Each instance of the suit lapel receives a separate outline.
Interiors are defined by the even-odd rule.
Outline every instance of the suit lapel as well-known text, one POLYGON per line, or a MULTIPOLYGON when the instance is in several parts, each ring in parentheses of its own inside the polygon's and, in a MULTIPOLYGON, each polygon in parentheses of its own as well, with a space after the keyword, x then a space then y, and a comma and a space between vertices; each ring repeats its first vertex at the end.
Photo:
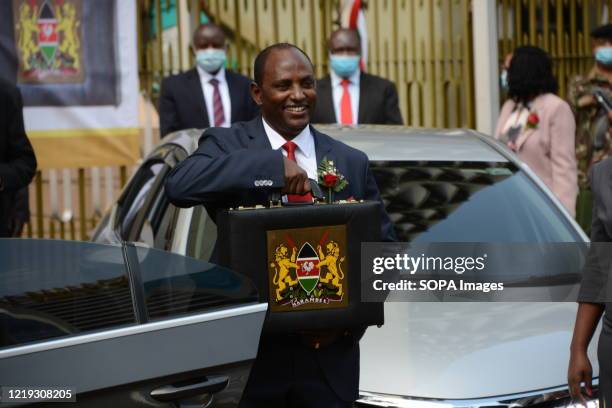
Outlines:
POLYGON ((537 129, 531 128, 527 128, 526 130, 519 135, 516 141, 516 148, 517 152, 520 151, 521 147, 529 137, 537 131, 537 129))
POLYGON ((319 112, 319 118, 322 122, 327 123, 336 123, 335 109, 333 103, 333 98, 331 84, 331 80, 330 76, 326 76, 317 82, 317 92, 319 96, 318 103, 317 111, 319 112))
POLYGON ((232 122, 236 122, 239 117, 241 117, 239 110, 238 102, 240 101, 242 87, 234 80, 233 76, 234 74, 226 70, 226 80, 228 87, 230 97, 231 113, 232 122))
POLYGON ((188 88, 186 94, 188 95, 192 95, 192 105, 196 111, 196 115, 202 115, 197 117, 202 117, 204 122, 203 127, 210 127, 210 120, 208 117, 204 94, 203 93, 200 77, 196 68, 194 68, 188 72, 188 82, 187 80, 188 88))
MULTIPOLYGON (((538 128, 527 128, 527 121, 525 124, 526 129, 521 133, 517 139, 516 144, 516 150, 520 152, 521 146, 525 143, 528 138, 533 137, 532 135, 538 131, 538 128)), ((529 106, 529 110, 528 117, 533 113, 537 115, 541 115, 541 111, 539 108, 539 101, 542 100, 538 97, 533 100, 529 106)))
MULTIPOLYGON (((323 159, 333 161, 339 173, 347 177, 349 173, 348 163, 344 160, 338 160, 337 151, 334 147, 333 140, 328 136, 319 132, 311 126, 311 130, 315 142, 315 146, 317 163, 317 169, 323 159)), ((339 200, 346 199, 351 196, 352 187, 349 182, 349 186, 338 192, 333 193, 334 200, 339 200)), ((321 188, 324 194, 328 194, 328 189, 320 185, 321 188)))
POLYGON ((331 144, 327 137, 316 130, 314 127, 310 126, 311 132, 312 133, 315 145, 315 149, 317 165, 318 166, 325 157, 329 160, 334 160, 333 152, 331 144))
POLYGON ((369 122, 366 117, 366 113, 368 112, 367 105, 366 107, 367 101, 368 89, 369 83, 367 75, 361 72, 360 76, 359 87, 359 97, 358 118, 357 123, 360 124, 369 122))
POLYGON ((336 162, 336 158, 333 152, 331 144, 327 136, 320 133, 314 127, 310 126, 311 132, 314 140, 317 172, 316 180, 325 194, 327 189, 320 184, 318 178, 318 170, 319 166, 323 159, 324 159, 336 162))
POLYGON ((249 139, 248 144, 248 148, 263 148, 272 149, 270 142, 265 132, 261 115, 258 115, 257 117, 246 123, 246 128, 249 139))

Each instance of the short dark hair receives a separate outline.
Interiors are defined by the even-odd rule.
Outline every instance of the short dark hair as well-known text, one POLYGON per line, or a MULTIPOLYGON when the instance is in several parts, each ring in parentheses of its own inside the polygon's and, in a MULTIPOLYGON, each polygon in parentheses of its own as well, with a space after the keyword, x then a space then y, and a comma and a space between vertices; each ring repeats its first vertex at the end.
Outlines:
POLYGON ((341 32, 345 32, 355 36, 357 38, 358 44, 360 50, 361 52, 361 36, 358 30, 357 29, 345 28, 340 28, 331 33, 327 43, 329 49, 330 48, 331 40, 334 36, 341 32))
POLYGON ((295 45, 288 43, 277 43, 269 46, 263 49, 256 57, 254 63, 254 80, 256 84, 261 86, 261 82, 263 78, 263 72, 268 57, 271 51, 278 49, 278 50, 287 49, 295 49, 304 55, 314 70, 314 66, 308 55, 300 48, 295 45))
POLYGON ((209 23, 205 23, 199 24, 192 34, 192 44, 195 43, 195 39, 200 30, 204 29, 205 28, 213 28, 220 31, 224 37, 226 37, 225 33, 222 27, 214 23, 210 22, 209 23))
POLYGON ((592 30, 590 34, 593 39, 597 39, 612 40, 612 24, 604 24, 606 25, 599 26, 592 30))
POLYGON ((552 72, 552 63, 551 59, 547 53, 539 47, 531 46, 524 46, 514 49, 512 58, 508 72, 509 97, 520 103, 526 103, 537 96, 546 93, 552 93, 556 94, 558 89, 558 84, 552 72))

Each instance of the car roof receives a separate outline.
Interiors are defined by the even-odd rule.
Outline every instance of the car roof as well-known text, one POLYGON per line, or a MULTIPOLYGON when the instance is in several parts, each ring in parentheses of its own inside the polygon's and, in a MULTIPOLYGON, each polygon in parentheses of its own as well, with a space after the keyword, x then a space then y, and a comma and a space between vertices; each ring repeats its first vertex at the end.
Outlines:
POLYGON ((474 131, 463 129, 437 129, 415 128, 400 126, 364 125, 353 127, 334 125, 323 125, 316 128, 336 139, 365 152, 371 160, 408 160, 431 161, 461 161, 494 162, 505 162, 509 160, 495 148, 492 143, 487 143, 486 136, 478 134, 474 131))
MULTIPOLYGON (((346 126, 336 125, 314 125, 317 130, 364 152, 369 156, 370 160, 391 161, 405 160, 410 161, 457 161, 480 162, 507 162, 511 160, 504 153, 499 144, 491 138, 469 129, 437 129, 415 128, 403 126, 373 125, 346 126)), ((197 142, 203 130, 190 129, 173 133, 164 138, 165 143, 179 144, 190 154, 197 148, 197 142)))

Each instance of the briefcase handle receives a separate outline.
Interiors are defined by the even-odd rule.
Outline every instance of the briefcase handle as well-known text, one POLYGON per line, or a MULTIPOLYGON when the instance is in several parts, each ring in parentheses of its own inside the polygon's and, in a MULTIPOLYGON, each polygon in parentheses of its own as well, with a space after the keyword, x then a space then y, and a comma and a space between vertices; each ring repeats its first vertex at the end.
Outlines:
POLYGON ((314 180, 309 178, 311 189, 311 194, 315 200, 312 202, 307 202, 285 203, 282 202, 282 196, 281 189, 274 189, 270 194, 270 207, 287 206, 303 206, 312 205, 316 202, 323 201, 324 199, 324 195, 318 183, 314 180))

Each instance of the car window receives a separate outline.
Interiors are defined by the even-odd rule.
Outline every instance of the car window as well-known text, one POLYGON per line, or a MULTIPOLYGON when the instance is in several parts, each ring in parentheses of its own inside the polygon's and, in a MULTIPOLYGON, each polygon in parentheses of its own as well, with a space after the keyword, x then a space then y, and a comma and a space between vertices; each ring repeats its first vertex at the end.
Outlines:
POLYGON ((139 237, 142 226, 137 224, 136 221, 147 200, 152 188, 156 183, 157 178, 161 173, 165 165, 162 161, 150 161, 145 164, 139 169, 126 189, 126 193, 119 201, 121 209, 118 219, 118 226, 120 235, 124 240, 128 240, 132 237, 139 237))
POLYGON ((42 340, 135 324, 135 315, 133 309, 129 283, 120 246, 74 241, 0 239, 0 257, 2 264, 0 275, 0 347, 20 345, 42 340))
POLYGON ((216 225, 208 214, 204 206, 197 206, 194 209, 190 225, 186 253, 189 256, 202 260, 209 261, 211 258, 217 237, 217 230, 216 225))
POLYGON ((144 287, 144 297, 149 319, 156 320, 204 311, 211 311, 230 306, 258 302, 258 295, 254 285, 247 277, 222 267, 189 257, 148 248, 136 247, 141 279, 144 287))
POLYGON ((153 247, 162 250, 170 250, 179 213, 179 209, 167 201, 164 196, 165 203, 163 204, 154 216, 152 224, 153 238, 153 247))
POLYGON ((133 227, 135 235, 129 235, 131 241, 144 243, 150 247, 166 250, 170 250, 179 212, 179 209, 168 201, 163 186, 165 178, 162 176, 160 180, 161 185, 152 192, 153 196, 149 201, 146 208, 141 209, 144 212, 142 221, 138 223, 140 228, 133 227))
MULTIPOLYGON (((155 193, 156 195, 148 214, 140 234, 139 240, 155 248, 163 250, 171 250, 174 233, 180 209, 170 203, 165 193, 165 180, 168 173, 166 171, 159 183, 159 187, 155 193), (145 237, 144 231, 146 230, 149 236, 145 237)), ((175 147, 170 147, 170 153, 166 157, 171 164, 173 164, 187 157, 187 153, 181 148, 177 146, 175 147)))
POLYGON ((581 239, 561 213, 539 187, 528 178, 526 174, 509 163, 431 162, 372 162, 372 169, 399 240, 417 242, 573 242, 581 239))

